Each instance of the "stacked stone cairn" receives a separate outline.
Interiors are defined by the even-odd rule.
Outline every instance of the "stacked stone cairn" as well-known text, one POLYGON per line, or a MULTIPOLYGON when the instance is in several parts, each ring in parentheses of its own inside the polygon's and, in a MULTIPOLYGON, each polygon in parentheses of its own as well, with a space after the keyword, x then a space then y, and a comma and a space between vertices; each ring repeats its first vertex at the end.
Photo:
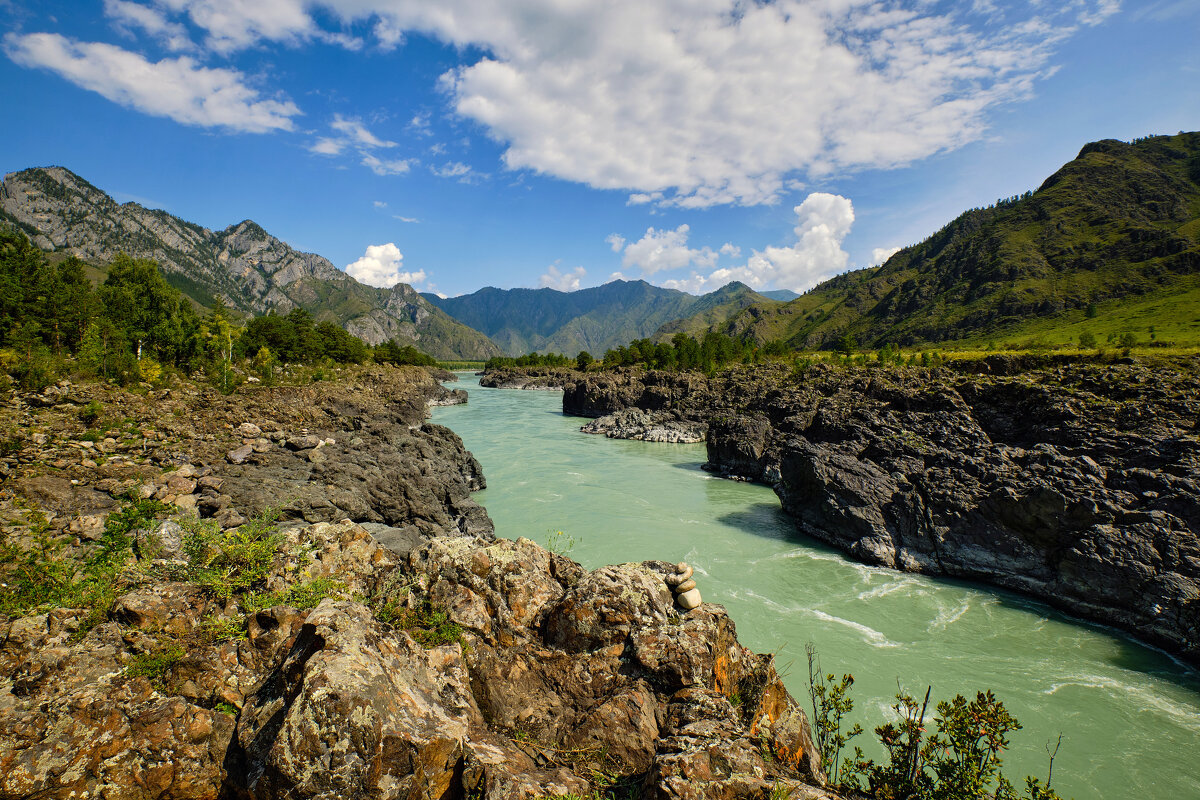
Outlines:
POLYGON ((700 606, 702 599, 695 580, 693 578, 693 569, 687 563, 681 562, 676 565, 676 574, 668 575, 665 579, 666 584, 671 588, 675 595, 675 600, 683 610, 691 610, 700 606))

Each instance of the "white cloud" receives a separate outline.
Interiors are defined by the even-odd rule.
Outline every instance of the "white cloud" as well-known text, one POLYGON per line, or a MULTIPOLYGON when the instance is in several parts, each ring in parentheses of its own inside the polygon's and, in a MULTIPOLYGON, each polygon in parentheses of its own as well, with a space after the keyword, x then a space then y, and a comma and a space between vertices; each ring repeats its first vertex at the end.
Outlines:
POLYGON ((491 56, 455 71, 446 79, 458 113, 482 124, 505 146, 504 163, 512 169, 526 168, 600 188, 632 190, 629 204, 656 202, 694 208, 721 203, 764 204, 777 200, 794 174, 823 175, 836 171, 896 167, 981 137, 991 109, 1029 94, 1035 80, 1048 69, 1052 48, 1082 20, 1101 19, 1114 0, 1081 0, 1079 8, 1046 4, 1005 4, 998 19, 980 20, 967 8, 914 0, 780 0, 768 4, 729 0, 582 3, 518 0, 484 11, 468 0, 447 0, 424 12, 416 2, 395 2, 387 13, 394 28, 424 30, 459 44, 486 45, 491 56))
POLYGON ((539 277, 538 288, 552 288, 560 291, 567 292, 579 290, 582 278, 586 276, 586 271, 581 265, 568 272, 561 272, 555 263, 547 268, 547 272, 539 277))
POLYGON ((385 201, 373 200, 373 206, 378 209, 382 209, 387 207, 388 203, 385 201))
POLYGON ((607 236, 605 240, 610 246, 613 252, 620 252, 626 243, 626 239, 618 234, 614 233, 607 236))
POLYGON ((257 91, 247 86, 241 73, 231 69, 203 67, 187 56, 151 62, 140 55, 109 44, 76 42, 57 34, 39 33, 21 35, 10 33, 4 37, 4 49, 9 58, 21 66, 47 68, 84 89, 96 92, 116 103, 151 115, 166 117, 184 124, 256 133, 293 129, 293 117, 301 114, 299 108, 289 101, 261 99, 257 91))
POLYGON ((361 165, 366 166, 378 176, 399 175, 408 173, 415 161, 411 159, 383 160, 370 153, 362 153, 361 165))
POLYGON ((142 5, 128 0, 104 0, 104 14, 111 19, 119 30, 132 34, 133 28, 139 28, 163 43, 166 48, 173 51, 184 51, 193 49, 194 45, 190 39, 184 26, 176 22, 169 21, 159 9, 142 5))
POLYGON ((416 224, 421 221, 417 218, 399 215, 393 215, 393 218, 400 221, 405 223, 416 224))
POLYGON ((327 137, 321 137, 307 149, 313 153, 332 156, 341 154, 345 147, 344 140, 327 137))
POLYGON ((430 114, 426 112, 415 114, 408 124, 408 129, 418 136, 426 137, 432 135, 432 130, 430 120, 430 114))
POLYGON ((388 148, 396 146, 395 142, 379 139, 367 129, 360 119, 343 117, 339 114, 335 114, 334 121, 329 124, 331 128, 341 134, 350 143, 356 146, 369 149, 380 148, 388 148))
POLYGON ((263 39, 291 43, 295 43, 312 38, 334 40, 338 35, 322 33, 305 7, 313 5, 305 0, 157 0, 160 5, 176 13, 186 13, 194 24, 208 33, 206 45, 217 52, 227 53, 248 47, 263 39))
POLYGON ((674 278, 662 281, 662 286, 698 294, 714 290, 732 281, 740 281, 754 288, 775 287, 803 291, 830 277, 846 270, 849 256, 842 248, 842 243, 850 231, 855 218, 851 200, 842 196, 824 193, 813 193, 793 209, 798 221, 793 230, 797 240, 792 246, 768 246, 760 250, 755 249, 744 265, 716 269, 706 274, 695 270, 687 278, 674 278))
POLYGON ((719 250, 720 254, 736 258, 740 257, 741 253, 741 248, 727 241, 719 250))
MULTIPOLYGON (((691 266, 703 268, 715 266, 718 255, 709 247, 695 249, 687 247, 689 226, 684 224, 673 230, 660 230, 650 227, 642 238, 624 246, 623 268, 638 267, 645 276, 664 270, 675 270, 691 266)), ((611 235, 606 241, 615 244, 611 235)))
POLYGON ((901 250, 901 247, 883 247, 872 249, 871 265, 880 265, 884 263, 893 255, 901 250))
POLYGON ((462 162, 455 161, 453 162, 448 162, 439 167, 430 166, 431 173, 438 177, 445 178, 452 178, 456 179, 461 183, 471 183, 482 177, 479 173, 475 172, 472 167, 462 162))
POLYGON ((430 36, 459 48, 479 48, 488 55, 449 72, 439 82, 458 115, 478 123, 504 148, 503 164, 601 188, 628 191, 628 203, 700 207, 724 203, 772 203, 796 186, 799 178, 897 166, 966 144, 984 135, 991 110, 1029 95, 1037 79, 1053 71, 1053 49, 1082 26, 1099 24, 1120 10, 1119 0, 935 3, 930 0, 681 0, 581 2, 511 0, 501 3, 453 0, 155 0, 153 8, 185 16, 207 34, 207 46, 223 53, 267 41, 289 43, 324 41, 357 46, 343 31, 355 25, 370 29, 381 47, 395 47, 409 32, 430 36))
POLYGON ((345 272, 363 284, 383 288, 388 288, 398 283, 413 285, 424 283, 428 277, 423 269, 414 272, 402 271, 403 254, 394 243, 367 246, 364 256, 345 267, 345 272))

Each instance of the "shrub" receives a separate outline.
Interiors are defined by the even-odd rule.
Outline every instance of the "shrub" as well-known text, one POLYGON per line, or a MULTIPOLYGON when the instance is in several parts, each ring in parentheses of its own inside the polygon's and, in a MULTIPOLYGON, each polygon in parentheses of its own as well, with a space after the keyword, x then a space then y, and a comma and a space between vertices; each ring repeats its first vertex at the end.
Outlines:
POLYGON ((321 577, 294 585, 285 590, 274 592, 249 594, 245 600, 246 610, 251 613, 278 605, 286 605, 302 611, 313 609, 323 600, 329 597, 339 597, 343 598, 347 596, 347 587, 345 583, 328 577, 321 577))
POLYGON ((103 405, 94 399, 85 405, 78 413, 79 419, 86 425, 90 427, 100 418, 103 412, 103 405))
MULTIPOLYGON (((832 674, 822 675, 818 666, 814 669, 815 652, 810 644, 806 649, 809 655, 810 695, 813 701, 813 732, 832 785, 866 793, 881 800, 1020 800, 1016 790, 1001 772, 1002 756, 1009 745, 1008 735, 1022 728, 992 692, 978 692, 974 701, 957 694, 952 700, 938 703, 935 716, 936 734, 926 737, 925 721, 931 689, 926 691, 923 703, 901 690, 893 707, 897 719, 873 730, 887 753, 887 763, 878 764, 864 756, 862 749, 855 746, 855 754, 838 767, 835 762, 840 748, 861 730, 857 725, 845 734, 841 732, 844 716, 854 708, 847 695, 854 678, 847 674, 837 683, 832 674)), ((1025 797, 1031 800, 1063 800, 1050 787, 1049 777, 1044 787, 1038 779, 1027 776, 1025 797)), ((1051 773, 1057 747, 1050 757, 1051 773)))
POLYGON ((207 590, 217 598, 225 600, 259 586, 265 582, 283 538, 275 529, 280 511, 270 508, 238 528, 222 531, 214 521, 191 518, 184 520, 183 550, 188 564, 188 579, 207 590))

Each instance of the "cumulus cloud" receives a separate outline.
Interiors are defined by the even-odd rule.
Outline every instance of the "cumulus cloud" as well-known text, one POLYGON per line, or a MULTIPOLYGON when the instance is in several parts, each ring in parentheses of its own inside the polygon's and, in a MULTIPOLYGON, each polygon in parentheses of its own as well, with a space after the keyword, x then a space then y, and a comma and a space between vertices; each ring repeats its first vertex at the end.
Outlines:
POLYGON ((109 44, 77 42, 57 34, 45 33, 22 34, 9 33, 4 38, 4 52, 18 65, 51 70, 82 88, 95 92, 116 103, 151 115, 166 117, 184 124, 255 133, 293 129, 293 118, 302 113, 291 101, 262 99, 257 91, 246 85, 243 74, 231 69, 203 67, 187 56, 152 62, 137 54, 109 44))
POLYGON ((550 288, 565 292, 575 291, 580 288, 581 281, 586 274, 586 270, 581 266, 567 272, 559 271, 557 263, 547 267, 547 272, 539 277, 538 288, 550 288))
POLYGON ((363 284, 387 289, 397 283, 415 285, 426 282, 427 276, 423 269, 413 272, 403 270, 403 256, 396 244, 390 242, 382 245, 371 245, 367 247, 363 256, 345 267, 345 272, 363 284))
POLYGON ((878 248, 872 250, 871 265, 880 265, 884 263, 893 255, 899 251, 902 247, 888 247, 878 248))
POLYGON ((305 7, 311 5, 305 0, 159 0, 159 4, 177 13, 186 13, 194 25, 207 32, 206 46, 219 52, 227 53, 250 46, 263 39, 292 43, 312 38, 334 38, 334 34, 324 35, 305 7))
MULTIPOLYGON (((158 0, 136 4, 183 17, 206 34, 207 47, 225 53, 265 41, 295 43, 320 40, 355 46, 343 30, 370 28, 379 46, 394 47, 410 32, 433 37, 459 48, 477 48, 487 55, 447 72, 439 82, 458 115, 480 124, 503 148, 503 164, 601 188, 628 191, 628 203, 701 207, 725 203, 770 204, 795 187, 797 178, 902 165, 980 138, 993 108, 1028 96, 1039 77, 1051 73, 1054 49, 1081 26, 1099 24, 1120 10, 1119 0, 1071 0, 1024 3, 934 3, 929 0, 684 0, 580 2, 521 0, 482 4, 474 0, 158 0)), ((419 114, 412 129, 422 130, 419 114)))
POLYGON ((193 49, 194 45, 182 24, 168 20, 160 9, 146 6, 127 0, 104 0, 104 14, 112 20, 117 29, 130 34, 136 29, 140 29, 161 42, 168 49, 174 51, 184 51, 193 49))
POLYGON ((855 218, 852 203, 847 197, 825 193, 813 193, 793 209, 797 220, 793 230, 797 241, 792 246, 767 246, 760 250, 755 249, 743 265, 719 268, 706 273, 694 270, 688 277, 667 279, 660 283, 665 287, 696 293, 712 291, 732 281, 740 281, 754 288, 775 287, 803 291, 826 279, 846 270, 849 256, 842 248, 842 243, 850 231, 855 218))
POLYGON ((607 236, 605 240, 610 246, 613 252, 620 252, 626 243, 626 239, 618 234, 614 233, 607 236))
MULTIPOLYGON (((638 267, 645 276, 664 270, 675 270, 691 266, 703 268, 715 265, 718 255, 709 247, 696 249, 686 246, 690 227, 684 224, 673 230, 649 228, 640 240, 625 245, 622 263, 623 268, 638 267)), ((618 250, 611 235, 607 240, 618 250)))

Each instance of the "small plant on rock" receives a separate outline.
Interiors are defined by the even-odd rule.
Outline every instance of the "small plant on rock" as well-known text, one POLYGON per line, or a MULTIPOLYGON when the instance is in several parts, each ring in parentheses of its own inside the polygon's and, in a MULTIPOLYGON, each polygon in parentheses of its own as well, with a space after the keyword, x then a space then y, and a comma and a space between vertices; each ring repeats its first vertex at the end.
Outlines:
POLYGON ((222 531, 213 520, 184 519, 183 549, 189 565, 188 579, 201 586, 219 599, 226 600, 260 586, 265 582, 282 542, 282 536, 275 530, 280 510, 270 508, 237 528, 222 531))

